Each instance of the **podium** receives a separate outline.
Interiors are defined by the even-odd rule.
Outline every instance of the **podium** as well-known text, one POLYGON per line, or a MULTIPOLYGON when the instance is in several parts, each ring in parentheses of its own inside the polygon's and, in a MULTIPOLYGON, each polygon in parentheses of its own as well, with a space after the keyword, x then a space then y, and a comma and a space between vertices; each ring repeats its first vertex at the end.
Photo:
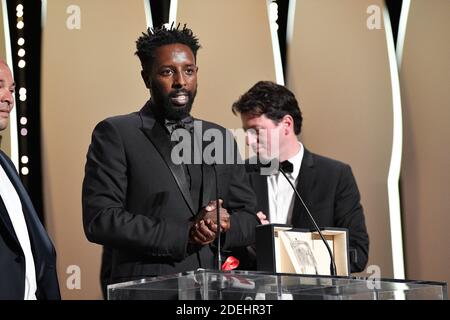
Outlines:
POLYGON ((343 277, 275 273, 250 271, 218 271, 200 269, 196 271, 191 271, 165 276, 156 277, 115 284, 108 286, 108 300, 447 300, 447 284, 439 282, 365 278, 349 276, 343 277))

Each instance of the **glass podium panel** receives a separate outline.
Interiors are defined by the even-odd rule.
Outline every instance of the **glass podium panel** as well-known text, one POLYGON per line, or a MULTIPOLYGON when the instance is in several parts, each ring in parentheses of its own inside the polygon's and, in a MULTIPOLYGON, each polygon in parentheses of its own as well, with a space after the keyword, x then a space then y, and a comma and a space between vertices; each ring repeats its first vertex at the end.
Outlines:
POLYGON ((447 284, 442 282, 383 279, 376 280, 357 277, 339 277, 293 274, 274 274, 265 272, 247 271, 231 271, 197 270, 172 275, 156 277, 115 284, 108 286, 108 300, 115 300, 447 300, 447 284))

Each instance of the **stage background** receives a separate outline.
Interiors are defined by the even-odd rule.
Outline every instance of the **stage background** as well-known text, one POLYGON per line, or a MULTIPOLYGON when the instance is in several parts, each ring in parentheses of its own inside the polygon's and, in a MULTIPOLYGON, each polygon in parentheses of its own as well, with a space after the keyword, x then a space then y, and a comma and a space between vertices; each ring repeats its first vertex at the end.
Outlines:
MULTIPOLYGON (((398 80, 390 67, 398 65, 389 48, 393 43, 383 12, 386 6, 382 0, 292 0, 291 12, 285 74, 286 84, 297 96, 305 117, 301 139, 310 150, 351 164, 359 186, 371 241, 369 266, 376 266, 366 276, 379 269, 383 278, 397 277, 399 256, 394 253, 404 244, 406 278, 415 279, 450 281, 450 237, 445 228, 450 227, 448 190, 450 186, 449 120, 450 45, 447 40, 450 27, 450 2, 446 0, 411 0, 409 7, 403 8, 402 17, 408 18, 404 29, 399 31, 398 58, 401 62, 398 80), (391 160, 394 153, 401 153, 401 207, 394 204, 400 199, 388 191, 388 176, 400 159, 391 160), (381 28, 369 29, 367 23, 373 11, 367 12, 370 5, 380 8, 381 28), (404 242, 396 240, 399 228, 392 224, 397 209, 401 209, 404 242), (401 118, 393 114, 399 97, 394 88, 401 85, 401 118), (399 128, 402 140, 394 139, 394 131, 399 128)), ((139 60, 134 56, 136 39, 151 21, 148 1, 140 0, 44 0, 41 87, 41 138, 45 223, 58 251, 58 270, 63 299, 101 299, 99 282, 100 246, 88 242, 84 235, 81 218, 81 185, 84 174, 85 157, 94 125, 106 117, 138 111, 148 98, 148 93, 141 79, 139 60), (81 288, 71 288, 74 269, 81 271, 81 288), (75 26, 77 11, 80 19, 79 29, 75 26)), ((231 129, 240 128, 240 119, 231 113, 231 103, 258 80, 277 80, 277 48, 270 30, 266 0, 179 0, 176 10, 172 7, 171 18, 192 28, 199 38, 203 48, 198 52, 199 90, 193 112, 195 116, 217 122, 231 129)), ((1 148, 7 152, 10 139, 5 136, 1 148)), ((0 46, 0 55, 6 51, 0 46)))

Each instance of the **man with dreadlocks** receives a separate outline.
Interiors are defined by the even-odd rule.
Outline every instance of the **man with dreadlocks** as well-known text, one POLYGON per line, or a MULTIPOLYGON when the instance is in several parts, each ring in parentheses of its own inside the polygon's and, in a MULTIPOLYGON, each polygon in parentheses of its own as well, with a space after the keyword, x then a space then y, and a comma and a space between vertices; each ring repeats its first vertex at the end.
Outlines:
MULTIPOLYGON (((229 132, 216 124, 192 118, 190 113, 197 91, 197 73, 196 54, 200 46, 198 40, 189 28, 172 27, 168 28, 149 29, 137 41, 137 54, 142 66, 141 76, 150 92, 150 99, 139 111, 126 115, 112 117, 100 122, 94 130, 87 156, 83 186, 83 225, 88 240, 105 246, 105 257, 111 257, 103 261, 103 277, 108 277, 107 283, 115 283, 145 277, 171 274, 201 268, 217 268, 215 256, 217 252, 217 231, 220 225, 223 250, 248 245, 254 242, 254 229, 259 222, 255 214, 255 197, 238 155, 232 165, 220 160, 210 163, 204 161, 179 163, 173 153, 178 130, 184 130, 183 136, 192 139, 192 146, 199 142, 199 150, 205 150, 206 145, 201 137, 206 130, 215 130, 221 133, 224 141, 229 132), (216 218, 216 210, 220 211, 220 222, 216 218)), ((216 150, 215 155, 226 155, 225 144, 222 150, 216 150)), ((237 151, 236 143, 232 140, 231 146, 237 151)))

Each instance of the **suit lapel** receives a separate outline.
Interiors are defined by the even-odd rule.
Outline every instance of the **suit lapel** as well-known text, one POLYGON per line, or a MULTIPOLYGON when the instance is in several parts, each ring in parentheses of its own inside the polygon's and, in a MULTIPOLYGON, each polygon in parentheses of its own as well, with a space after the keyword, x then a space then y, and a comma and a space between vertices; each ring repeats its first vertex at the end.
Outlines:
POLYGON ((0 198, 0 225, 1 223, 0 229, 4 229, 7 231, 6 235, 10 237, 13 241, 16 246, 19 250, 20 252, 20 244, 14 229, 8 213, 5 205, 4 204, 3 199, 0 198))
MULTIPOLYGON (((0 221, 4 226, 4 227, 8 232, 12 239, 14 239, 16 245, 20 248, 20 244, 16 234, 10 218, 5 205, 3 201, 4 200, 0 198, 0 221)), ((0 164, 7 175, 9 178, 10 176, 10 169, 6 159, 2 152, 1 154, 0 152, 0 164)), ((14 184, 13 182, 13 185, 15 188, 14 184)))
MULTIPOLYGON (((51 254, 53 251, 53 245, 35 211, 31 201, 20 179, 15 170, 14 166, 7 161, 4 155, 0 153, 1 164, 7 174, 19 197, 22 205, 22 211, 24 215, 27 226, 29 236, 35 263, 36 275, 38 281, 41 278, 46 264, 46 254, 51 254)), ((14 231, 14 236, 19 246, 20 245, 14 231)))
POLYGON ((174 164, 171 158, 171 142, 168 135, 162 126, 156 120, 150 110, 149 104, 148 103, 141 109, 140 114, 142 121, 142 131, 152 143, 159 153, 170 170, 182 195, 193 215, 196 215, 193 204, 185 174, 182 165, 174 164))
MULTIPOLYGON (((315 174, 314 164, 313 159, 313 155, 305 148, 299 176, 298 178, 297 189, 299 193, 304 201, 307 207, 311 210, 312 202, 312 192, 314 184, 315 174)), ((292 219, 292 223, 293 227, 302 228, 312 228, 308 215, 305 209, 299 200, 296 198, 294 203, 294 207, 292 219)))
POLYGON ((203 127, 198 125, 200 123, 200 120, 194 119, 195 123, 194 138, 194 142, 196 145, 194 150, 200 154, 193 154, 193 158, 192 158, 195 163, 201 162, 202 176, 202 183, 201 208, 205 207, 209 201, 214 200, 219 196, 216 193, 216 189, 217 169, 216 164, 211 165, 207 164, 203 161, 203 152, 205 147, 204 143, 202 139, 203 134, 203 127), (202 130, 198 130, 200 127, 202 130))
POLYGON ((216 179, 219 178, 215 176, 214 169, 212 165, 208 165, 203 163, 202 166, 202 194, 201 207, 205 207, 207 205, 210 200, 215 200, 218 196, 216 193, 216 179))

